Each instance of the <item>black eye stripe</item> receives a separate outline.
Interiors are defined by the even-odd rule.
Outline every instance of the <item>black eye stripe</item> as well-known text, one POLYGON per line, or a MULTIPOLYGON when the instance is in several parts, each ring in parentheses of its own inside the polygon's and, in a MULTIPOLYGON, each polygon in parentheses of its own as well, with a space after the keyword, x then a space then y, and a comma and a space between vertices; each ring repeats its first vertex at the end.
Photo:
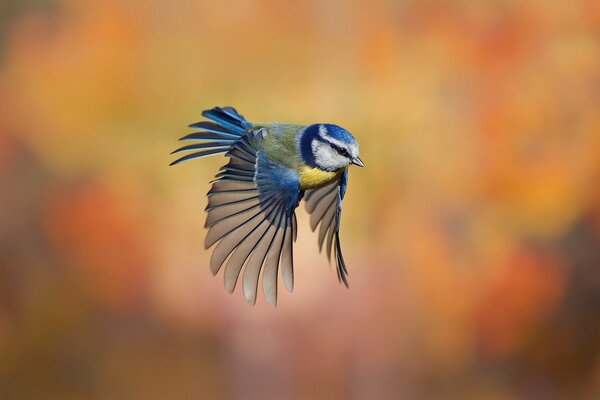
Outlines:
POLYGON ((341 155, 345 157, 349 157, 349 154, 347 150, 338 146, 331 144, 332 147, 341 155))
POLYGON ((344 157, 348 158, 352 158, 348 150, 339 146, 335 144, 330 141, 323 138, 323 140, 322 141, 328 144, 339 154, 344 157))

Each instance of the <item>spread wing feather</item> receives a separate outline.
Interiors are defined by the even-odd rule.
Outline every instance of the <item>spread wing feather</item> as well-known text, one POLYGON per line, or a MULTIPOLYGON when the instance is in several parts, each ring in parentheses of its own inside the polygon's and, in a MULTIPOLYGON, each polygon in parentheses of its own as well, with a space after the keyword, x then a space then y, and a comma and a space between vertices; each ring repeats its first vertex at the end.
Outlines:
POLYGON ((270 305, 275 306, 277 299, 277 279, 280 267, 284 285, 291 291, 293 287, 293 267, 292 240, 296 230, 296 224, 294 211, 301 197, 298 173, 271 161, 262 151, 260 143, 264 139, 265 131, 259 130, 250 132, 237 140, 226 154, 229 161, 217 175, 208 196, 207 216, 205 225, 209 228, 204 244, 208 248, 216 244, 210 260, 211 271, 214 275, 224 266, 224 283, 227 290, 233 292, 243 270, 242 285, 244 296, 249 303, 254 304, 257 296, 259 280, 262 270, 264 295, 270 305))
POLYGON ((271 161, 262 151, 262 141, 267 133, 264 129, 252 130, 253 125, 232 107, 215 107, 201 113, 210 120, 198 122, 190 125, 195 131, 181 138, 182 141, 193 142, 176 150, 172 154, 187 153, 170 164, 224 153, 229 160, 216 176, 208 195, 206 226, 208 230, 205 240, 206 248, 216 245, 212 254, 210 264, 211 271, 215 274, 224 266, 225 287, 232 293, 243 269, 243 292, 247 301, 254 304, 256 300, 260 274, 263 270, 263 292, 268 303, 275 306, 277 299, 277 278, 281 269, 282 281, 288 290, 293 290, 293 243, 297 234, 297 224, 294 211, 302 196, 299 186, 299 178, 296 172, 271 161))
POLYGON ((198 130, 183 137, 179 140, 185 141, 196 140, 203 142, 185 146, 176 150, 171 154, 197 150, 201 150, 184 156, 172 162, 170 165, 174 165, 189 160, 228 152, 232 147, 245 133, 246 127, 251 124, 244 120, 242 116, 236 113, 235 114, 242 119, 236 122, 232 122, 233 117, 224 111, 227 107, 223 109, 216 107, 211 110, 204 111, 203 115, 218 123, 204 121, 192 124, 189 127, 198 130), (221 118, 227 120, 228 125, 221 124, 221 118))
POLYGON ((335 259, 336 269, 338 278, 348 288, 347 271, 341 248, 339 233, 342 203, 345 193, 348 176, 346 169, 341 175, 339 179, 325 186, 307 191, 305 201, 307 210, 310 214, 310 225, 313 232, 319 226, 319 232, 318 239, 320 251, 321 251, 326 240, 327 257, 331 259, 332 252, 335 259))

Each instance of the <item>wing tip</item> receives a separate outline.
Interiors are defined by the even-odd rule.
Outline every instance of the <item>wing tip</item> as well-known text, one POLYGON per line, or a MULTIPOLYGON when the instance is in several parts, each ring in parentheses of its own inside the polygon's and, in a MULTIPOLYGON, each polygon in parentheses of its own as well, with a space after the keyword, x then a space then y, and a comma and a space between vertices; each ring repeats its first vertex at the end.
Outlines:
POLYGON ((347 277, 347 274, 342 274, 342 276, 340 278, 340 282, 348 289, 349 289, 349 285, 347 277))
POLYGON ((283 283, 287 290, 291 293, 293 292, 294 284, 294 282, 293 277, 289 277, 284 275, 282 278, 283 283))
MULTIPOLYGON (((169 166, 173 166, 178 164, 184 161, 185 161, 187 156, 183 156, 185 157, 182 157, 176 160, 171 162, 169 165, 169 166)), ((173 154, 172 152, 171 154, 173 154)))
POLYGON ((245 299, 250 305, 255 306, 256 302, 256 296, 251 294, 247 294, 245 290, 244 292, 244 295, 245 299))
POLYGON ((276 294, 273 298, 271 295, 267 295, 265 292, 265 296, 264 296, 267 303, 272 309, 276 308, 277 304, 277 298, 276 294))
POLYGON ((226 290, 227 290, 229 294, 233 294, 235 290, 237 279, 233 280, 233 282, 228 279, 227 274, 224 274, 224 286, 226 290))

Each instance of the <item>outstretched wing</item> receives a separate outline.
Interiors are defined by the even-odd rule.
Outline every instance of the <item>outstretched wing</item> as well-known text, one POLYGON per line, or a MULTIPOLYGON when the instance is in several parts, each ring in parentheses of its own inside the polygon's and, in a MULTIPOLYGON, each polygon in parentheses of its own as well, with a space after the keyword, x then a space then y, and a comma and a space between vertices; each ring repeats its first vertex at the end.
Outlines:
POLYGON ((225 155, 231 160, 221 169, 208 194, 208 200, 206 225, 209 229, 205 242, 206 249, 217 243, 211 258, 211 270, 215 275, 225 263, 224 277, 225 287, 233 293, 242 269, 245 265, 242 285, 245 298, 249 303, 254 304, 256 300, 260 272, 263 271, 263 292, 268 303, 275 306, 277 299, 277 278, 280 265, 282 280, 290 292, 293 288, 293 255, 292 244, 296 237, 296 220, 294 211, 302 197, 299 187, 299 178, 296 172, 270 160, 261 149, 261 143, 267 132, 263 128, 241 137, 225 155))
POLYGON ((318 238, 320 251, 321 251, 326 238, 327 241, 327 253, 329 260, 331 257, 332 249, 335 257, 338 278, 348 288, 347 271, 341 248, 339 234, 342 204, 346 189, 348 177, 348 173, 346 169, 341 175, 339 179, 329 184, 319 188, 306 191, 306 208, 310 215, 310 224, 313 231, 320 225, 318 238))
POLYGON ((245 135, 253 125, 249 122, 232 107, 215 107, 212 109, 203 111, 202 115, 215 122, 204 121, 196 123, 190 125, 191 128, 197 129, 197 131, 179 139, 185 141, 201 141, 177 149, 172 154, 184 152, 191 152, 172 162, 171 165, 190 160, 228 152, 239 138, 245 135))

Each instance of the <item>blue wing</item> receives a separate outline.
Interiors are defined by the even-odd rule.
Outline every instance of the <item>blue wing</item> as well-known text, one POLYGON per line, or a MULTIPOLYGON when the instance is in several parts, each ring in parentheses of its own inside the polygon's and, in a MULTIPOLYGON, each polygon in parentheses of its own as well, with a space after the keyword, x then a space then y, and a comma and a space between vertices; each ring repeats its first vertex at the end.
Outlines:
POLYGON ((203 116, 215 122, 204 121, 196 123, 190 125, 190 127, 199 130, 180 139, 184 141, 201 141, 201 143, 195 143, 175 150, 172 154, 183 152, 192 152, 172 162, 170 165, 174 165, 189 160, 228 152, 237 141, 248 132, 252 125, 232 107, 216 107, 202 112, 203 116))
POLYGON ((313 231, 320 225, 319 232, 319 247, 321 251, 326 238, 327 240, 327 252, 328 258, 331 258, 332 249, 336 260, 336 269, 338 278, 348 288, 347 271, 340 244, 339 232, 341 217, 342 202, 345 194, 348 180, 348 173, 346 169, 337 181, 331 183, 320 188, 308 190, 306 193, 306 206, 307 210, 310 214, 310 224, 313 231))
POLYGON ((208 194, 208 200, 206 225, 209 229, 204 243, 207 248, 217 244, 211 258, 211 270, 215 275, 225 263, 224 275, 225 285, 230 292, 234 290, 242 269, 245 265, 243 276, 243 292, 247 301, 254 305, 256 299, 260 272, 263 271, 263 290, 268 303, 275 306, 277 298, 277 278, 280 265, 282 280, 289 291, 293 290, 293 253, 292 244, 296 236, 297 225, 294 211, 302 197, 302 193, 299 188, 299 176, 295 171, 274 162, 267 157, 262 150, 262 140, 267 132, 263 129, 249 132, 238 139, 226 155, 231 160, 221 169, 208 194))

